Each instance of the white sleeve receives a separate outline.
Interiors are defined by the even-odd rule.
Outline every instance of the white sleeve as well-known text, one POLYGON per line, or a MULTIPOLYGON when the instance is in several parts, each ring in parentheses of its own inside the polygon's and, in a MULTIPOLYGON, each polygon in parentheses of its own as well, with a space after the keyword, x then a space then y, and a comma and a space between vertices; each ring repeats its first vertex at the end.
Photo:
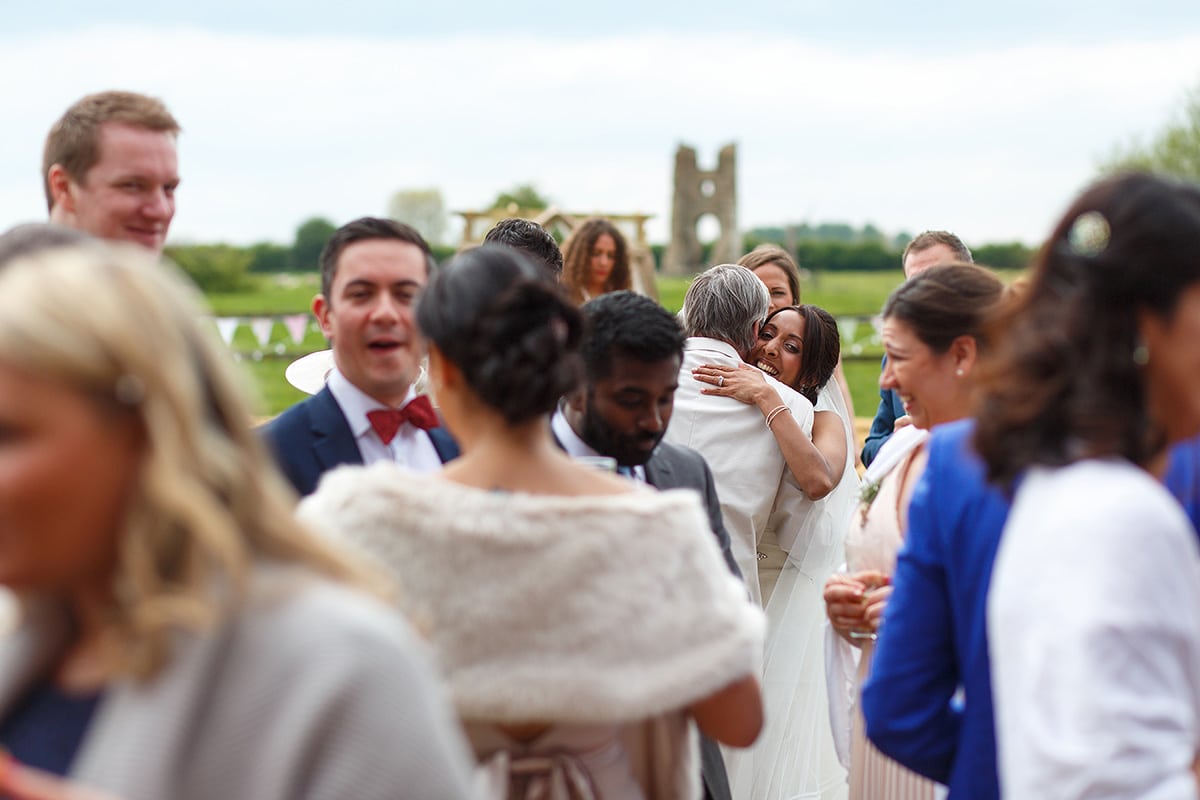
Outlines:
POLYGON ((989 630, 1001 782, 1005 798, 1197 798, 1197 786, 1191 767, 1200 746, 1197 728, 1200 673, 1200 569, 1194 533, 1177 509, 1162 507, 1167 498, 1112 497, 1101 484, 1090 499, 1093 512, 1026 532, 1014 531, 1031 515, 1011 516, 997 561, 989 607, 989 630))

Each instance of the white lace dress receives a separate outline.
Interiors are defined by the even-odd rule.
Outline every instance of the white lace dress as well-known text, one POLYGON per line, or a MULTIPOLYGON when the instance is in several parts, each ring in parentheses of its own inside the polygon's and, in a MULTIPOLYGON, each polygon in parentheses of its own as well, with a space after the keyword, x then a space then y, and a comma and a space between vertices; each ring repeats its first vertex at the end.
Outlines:
POLYGON ((813 503, 794 531, 777 531, 788 556, 766 606, 768 625, 763 672, 766 725, 755 747, 741 751, 726 750, 726 763, 734 800, 837 800, 847 795, 846 771, 838 759, 829 722, 824 661, 824 611, 823 590, 826 579, 844 561, 843 537, 858 497, 859 483, 853 460, 853 433, 837 384, 831 381, 820 391, 816 411, 835 411, 843 421, 847 440, 847 461, 841 481, 829 495, 813 503))

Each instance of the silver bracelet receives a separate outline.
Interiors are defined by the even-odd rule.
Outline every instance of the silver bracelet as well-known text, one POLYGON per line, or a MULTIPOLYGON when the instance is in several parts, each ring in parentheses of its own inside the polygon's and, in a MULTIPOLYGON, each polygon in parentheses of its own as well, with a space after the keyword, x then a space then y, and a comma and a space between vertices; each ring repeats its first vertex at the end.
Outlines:
POLYGON ((779 405, 770 411, 766 417, 765 423, 767 428, 770 429, 772 423, 778 415, 784 412, 789 412, 787 405, 779 405))

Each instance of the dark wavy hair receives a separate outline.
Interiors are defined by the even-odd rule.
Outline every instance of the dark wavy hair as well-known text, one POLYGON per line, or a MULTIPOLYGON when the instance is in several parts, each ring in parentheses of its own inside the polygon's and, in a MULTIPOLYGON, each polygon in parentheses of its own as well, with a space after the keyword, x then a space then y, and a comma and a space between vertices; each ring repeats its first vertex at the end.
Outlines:
POLYGON ((984 372, 975 441, 991 479, 1010 490, 1018 476, 1031 465, 1061 466, 1084 458, 1118 456, 1143 466, 1166 446, 1164 431, 1149 412, 1142 372, 1134 357, 1139 346, 1138 315, 1147 312, 1169 320, 1183 290, 1200 282, 1200 186, 1142 173, 1127 173, 1104 179, 1086 189, 1065 213, 1035 259, 1029 287, 997 325, 1004 332, 993 361, 984 372))
POLYGON ((793 305, 779 308, 769 314, 761 325, 760 330, 770 324, 773 318, 784 312, 796 312, 804 323, 804 334, 800 353, 801 367, 791 387, 815 404, 820 389, 831 377, 840 357, 840 335, 836 320, 827 310, 814 305, 793 305))
POLYGON ((562 395, 575 387, 581 373, 580 344, 583 326, 580 312, 565 299, 545 270, 523 254, 507 246, 487 245, 460 253, 430 281, 417 306, 417 322, 424 336, 461 371, 467 384, 482 401, 500 413, 509 424, 519 424, 551 412, 562 395))
POLYGON ((797 309, 804 320, 804 339, 801 352, 802 364, 794 388, 811 402, 816 403, 818 392, 831 378, 840 357, 840 334, 836 319, 826 309, 810 304, 791 307, 797 309))
POLYGON ((562 282, 566 288, 570 299, 577 304, 584 302, 583 292, 587 287, 590 275, 590 260, 593 247, 597 239, 604 234, 611 236, 615 247, 615 256, 613 269, 605 285, 605 292, 632 289, 629 253, 625 238, 609 220, 597 217, 586 219, 563 244, 563 259, 562 282))

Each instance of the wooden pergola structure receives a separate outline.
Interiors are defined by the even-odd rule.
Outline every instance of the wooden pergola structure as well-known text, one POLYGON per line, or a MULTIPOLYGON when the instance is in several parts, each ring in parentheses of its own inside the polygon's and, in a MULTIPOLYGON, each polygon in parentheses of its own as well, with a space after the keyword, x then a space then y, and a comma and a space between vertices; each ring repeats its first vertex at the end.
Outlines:
POLYGON ((558 233, 563 240, 572 233, 579 224, 590 217, 602 217, 613 223, 626 238, 629 248, 630 264, 634 289, 657 300, 658 294, 655 276, 655 262, 646 239, 645 224, 654 215, 641 213, 617 213, 595 212, 588 213, 566 212, 554 206, 544 209, 523 209, 511 203, 508 207, 483 210, 465 210, 452 212, 465 220, 460 248, 475 246, 481 243, 488 230, 503 218, 519 218, 533 221, 552 233, 558 233))

